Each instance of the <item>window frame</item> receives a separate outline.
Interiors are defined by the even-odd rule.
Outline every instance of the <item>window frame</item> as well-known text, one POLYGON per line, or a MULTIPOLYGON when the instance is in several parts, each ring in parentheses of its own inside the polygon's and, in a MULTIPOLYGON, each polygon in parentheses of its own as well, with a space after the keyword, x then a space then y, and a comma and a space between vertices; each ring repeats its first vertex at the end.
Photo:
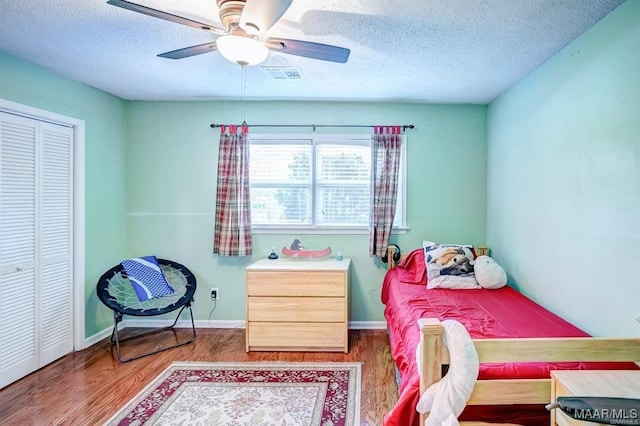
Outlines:
MULTIPOLYGON (((317 189, 316 174, 316 146, 322 144, 334 144, 338 141, 345 145, 361 145, 371 146, 371 134, 271 134, 267 133, 261 134, 250 134, 248 136, 250 144, 257 143, 285 144, 289 141, 308 141, 312 147, 311 154, 311 204, 311 225, 258 225, 252 224, 252 233, 259 234, 287 234, 291 233, 304 234, 369 234, 368 225, 354 226, 316 225, 316 218, 317 189)), ((402 150, 398 185, 397 216, 393 231, 397 233, 404 233, 407 229, 407 202, 406 198, 407 190, 407 136, 401 133, 402 143, 402 150)))

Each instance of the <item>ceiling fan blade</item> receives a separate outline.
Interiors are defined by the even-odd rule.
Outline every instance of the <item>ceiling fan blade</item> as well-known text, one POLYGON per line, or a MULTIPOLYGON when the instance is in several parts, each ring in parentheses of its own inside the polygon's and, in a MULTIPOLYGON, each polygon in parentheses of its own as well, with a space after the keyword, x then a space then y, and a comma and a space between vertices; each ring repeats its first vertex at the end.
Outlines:
POLYGON ((345 48, 329 45, 304 41, 271 37, 266 40, 266 46, 271 50, 279 52, 316 59, 341 63, 346 63, 350 54, 350 50, 345 48))
POLYGON ((197 45, 175 50, 157 55, 159 57, 167 58, 172 59, 180 59, 184 58, 198 55, 218 50, 215 42, 210 42, 203 44, 197 45))
POLYGON ((273 26, 282 16, 290 6, 293 0, 246 0, 240 19, 239 26, 249 34, 254 35, 267 30, 273 26))
POLYGON ((226 33, 225 31, 210 25, 176 15, 124 0, 108 0, 107 3, 114 6, 162 19, 172 22, 215 33, 221 35, 226 33))

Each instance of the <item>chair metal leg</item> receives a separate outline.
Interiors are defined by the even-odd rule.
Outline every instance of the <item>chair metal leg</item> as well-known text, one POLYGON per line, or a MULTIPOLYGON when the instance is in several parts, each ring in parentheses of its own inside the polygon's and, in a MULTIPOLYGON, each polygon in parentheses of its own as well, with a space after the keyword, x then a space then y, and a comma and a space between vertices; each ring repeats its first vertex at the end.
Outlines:
POLYGON ((121 362, 127 362, 161 352, 188 344, 195 341, 196 333, 193 314, 192 312, 191 303, 187 303, 179 311, 173 324, 169 326, 160 328, 121 339, 118 332, 118 324, 122 321, 123 317, 122 313, 114 311, 114 328, 111 337, 111 345, 116 347, 116 357, 121 362), (174 329, 181 314, 185 308, 188 308, 190 314, 192 333, 190 338, 186 341, 177 343, 177 344, 165 347, 146 353, 141 354, 126 358, 123 358, 121 352, 121 343, 170 330, 174 329))

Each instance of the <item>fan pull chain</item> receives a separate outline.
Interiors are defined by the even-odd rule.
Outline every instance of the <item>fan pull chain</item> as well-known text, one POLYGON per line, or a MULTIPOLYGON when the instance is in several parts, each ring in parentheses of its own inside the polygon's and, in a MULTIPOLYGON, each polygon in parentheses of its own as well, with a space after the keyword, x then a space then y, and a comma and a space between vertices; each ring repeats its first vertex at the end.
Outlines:
POLYGON ((246 124, 245 117, 245 105, 246 83, 246 65, 241 65, 241 118, 240 122, 243 126, 244 125, 246 124))

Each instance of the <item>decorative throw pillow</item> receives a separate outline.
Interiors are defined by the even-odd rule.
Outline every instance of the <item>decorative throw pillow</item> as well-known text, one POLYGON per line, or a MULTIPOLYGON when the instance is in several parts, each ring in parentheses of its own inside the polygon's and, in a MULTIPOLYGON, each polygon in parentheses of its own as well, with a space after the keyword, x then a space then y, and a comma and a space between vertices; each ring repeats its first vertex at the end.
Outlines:
POLYGON ((122 261, 121 264, 127 277, 131 283, 139 300, 144 301, 152 298, 165 296, 173 294, 174 290, 168 282, 161 269, 155 256, 144 256, 129 259, 122 261))
POLYGON ((474 267, 477 281, 481 287, 488 289, 497 289, 503 287, 507 284, 507 276, 504 270, 495 260, 490 257, 485 255, 486 256, 480 256, 476 259, 474 267))
POLYGON ((476 289, 481 288, 476 279, 474 271, 474 264, 475 256, 473 250, 473 246, 468 245, 446 244, 438 244, 428 241, 424 241, 423 244, 427 274, 427 289, 437 288, 460 289, 476 289))

